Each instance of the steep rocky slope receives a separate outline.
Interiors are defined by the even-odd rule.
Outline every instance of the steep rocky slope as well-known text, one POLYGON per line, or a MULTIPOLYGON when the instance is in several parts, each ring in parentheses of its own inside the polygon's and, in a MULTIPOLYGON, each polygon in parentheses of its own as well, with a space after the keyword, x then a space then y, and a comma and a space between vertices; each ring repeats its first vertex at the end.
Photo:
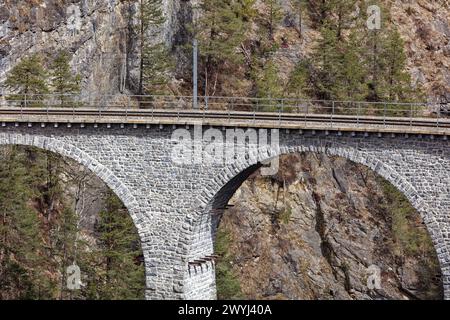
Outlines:
MULTIPOLYGON (((436 101, 443 102, 450 101, 450 2, 446 0, 429 1, 425 0, 412 1, 390 0, 381 1, 388 10, 389 19, 398 29, 405 43, 405 48, 407 55, 407 69, 411 75, 413 83, 419 87, 423 88, 429 101, 436 101)), ((313 28, 305 13, 303 15, 302 36, 299 40, 298 29, 295 25, 299 15, 292 9, 292 2, 288 0, 280 0, 284 13, 284 18, 276 31, 276 39, 280 44, 282 36, 288 40, 288 46, 280 49, 276 54, 277 63, 281 66, 280 70, 287 70, 286 74, 294 68, 296 62, 305 57, 310 57, 312 50, 320 34, 317 30, 313 28)), ((365 14, 359 11, 359 15, 365 14)))
POLYGON ((7 73, 21 58, 32 53, 43 53, 45 57, 50 57, 59 51, 65 49, 73 54, 72 64, 74 71, 83 75, 83 88, 87 91, 104 93, 118 93, 123 62, 126 54, 126 16, 126 6, 117 1, 78 1, 70 5, 64 1, 14 1, 6 0, 0 6, 0 81, 4 80, 7 73))
MULTIPOLYGON (((137 6, 137 1, 103 0, 86 0, 70 1, 48 0, 5 0, 0 3, 0 83, 4 81, 9 70, 25 56, 35 53, 41 53, 46 58, 52 57, 62 50, 68 50, 73 56, 71 63, 73 71, 81 74, 83 92, 102 94, 114 94, 133 91, 138 81, 137 41, 132 28, 136 18, 137 6)), ((176 1, 168 0, 163 2, 167 20, 158 36, 170 43, 177 44, 180 40, 185 16, 189 16, 189 9, 185 14, 187 3, 183 1, 176 1)))
MULTIPOLYGON (((83 76, 82 91, 109 94, 135 91, 138 79, 137 41, 131 28, 137 10, 136 2, 113 0, 85 0, 67 1, 45 0, 5 0, 0 3, 0 83, 4 81, 7 73, 20 59, 29 54, 39 52, 48 57, 53 56, 58 50, 67 49, 73 54, 72 68, 83 76)), ((416 1, 382 0, 389 10, 393 23, 397 25, 405 41, 408 55, 408 67, 414 82, 424 87, 429 99, 444 101, 450 99, 450 19, 448 0, 427 1, 423 0, 416 1)), ((183 47, 188 41, 187 28, 192 16, 192 6, 196 1, 163 0, 167 20, 159 34, 170 45, 178 60, 177 79, 173 79, 172 90, 177 93, 186 88, 185 83, 190 81, 190 58, 183 54, 183 47)), ((280 0, 283 10, 283 19, 275 31, 275 39, 280 45, 282 36, 288 40, 288 46, 281 47, 275 54, 275 60, 286 75, 302 57, 308 56, 318 37, 318 31, 312 28, 308 19, 303 19, 303 36, 300 40, 294 22, 299 20, 290 0, 280 0)))
POLYGON ((408 55, 408 68, 412 76, 413 80, 423 86, 431 99, 442 101, 450 101, 450 2, 446 0, 427 1, 423 0, 411 1, 393 1, 389 1, 390 13, 395 24, 398 28, 405 41, 406 50, 408 55))
POLYGON ((234 207, 225 213, 219 229, 219 237, 227 236, 228 240, 226 251, 230 259, 226 261, 240 285, 244 297, 261 299, 415 299, 442 298, 442 290, 439 278, 440 273, 436 255, 426 230, 418 214, 395 189, 367 168, 350 162, 344 159, 310 154, 284 156, 278 176, 272 178, 262 177, 257 173, 243 184, 230 202, 234 207), (368 279, 373 276, 377 266, 381 271, 381 290, 368 289, 368 279))

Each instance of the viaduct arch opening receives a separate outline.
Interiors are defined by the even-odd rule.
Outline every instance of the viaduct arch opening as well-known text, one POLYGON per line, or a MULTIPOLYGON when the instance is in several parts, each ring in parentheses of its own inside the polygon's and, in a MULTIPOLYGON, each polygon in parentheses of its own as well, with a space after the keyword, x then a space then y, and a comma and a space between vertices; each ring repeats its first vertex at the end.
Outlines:
MULTIPOLYGON (((213 189, 217 190, 213 197, 210 196, 210 191, 203 193, 198 200, 205 205, 199 210, 190 222, 195 230, 191 236, 191 242, 197 245, 188 253, 191 260, 203 255, 198 250, 205 247, 205 243, 209 243, 209 252, 213 252, 214 241, 219 223, 228 203, 235 193, 248 178, 272 158, 295 154, 306 153, 324 154, 328 156, 339 157, 368 168, 388 182, 404 195, 411 205, 420 215, 438 254, 444 242, 444 238, 434 214, 434 209, 429 207, 412 185, 399 173, 395 171, 380 160, 369 156, 360 154, 357 150, 349 150, 338 148, 318 148, 314 146, 304 147, 282 147, 277 154, 270 154, 266 160, 255 163, 244 162, 229 166, 220 173, 210 184, 209 190, 213 189)), ((190 289, 196 290, 196 286, 192 284, 191 280, 202 281, 202 277, 191 271, 191 266, 185 276, 187 287, 186 294, 188 298, 195 295, 190 289)), ((444 286, 444 297, 448 300, 450 293, 445 283, 447 278, 446 269, 447 261, 438 256, 444 286)), ((214 297, 216 293, 214 274, 211 286, 203 286, 203 290, 209 290, 214 297)), ((210 276, 206 281, 212 281, 210 276)))
MULTIPOLYGON (((48 137, 38 137, 19 135, 9 135, 10 141, 6 143, 0 143, 0 146, 15 145, 19 146, 32 147, 52 152, 60 156, 69 158, 82 165, 88 169, 107 185, 120 199, 128 210, 136 226, 137 217, 135 215, 135 211, 137 207, 137 203, 134 197, 130 191, 108 168, 104 166, 95 159, 85 152, 74 146, 56 139, 48 137)), ((138 232, 142 232, 144 230, 138 230, 138 232)))
MULTIPOLYGON (((110 193, 114 195, 119 201, 112 204, 127 215, 130 222, 133 221, 134 230, 130 230, 137 233, 137 238, 133 246, 138 246, 142 251, 142 238, 145 231, 140 228, 135 213, 137 208, 137 204, 135 198, 126 186, 107 168, 88 154, 75 146, 56 139, 48 137, 36 137, 21 135, 9 135, 10 140, 5 143, 4 140, 0 143, 0 148, 11 146, 21 147, 21 151, 24 151, 32 153, 38 151, 45 151, 55 155, 61 159, 67 158, 73 163, 82 166, 92 177, 94 176, 106 186, 110 193), (126 212, 119 207, 126 207, 126 212)), ((147 252, 143 249, 143 256, 136 256, 133 264, 138 265, 143 265, 147 252)), ((143 285, 142 290, 142 297, 145 297, 147 288, 144 284, 148 280, 145 275, 145 268, 143 268, 142 281, 143 285)), ((69 277, 69 270, 67 274, 61 273, 61 277, 69 277)), ((81 286, 87 285, 82 280, 81 281, 81 286)), ((82 269, 81 271, 91 273, 92 270, 87 271, 82 269)), ((141 290, 136 287, 131 290, 141 290)), ((98 297, 94 299, 102 299, 102 297, 98 297)), ((96 219, 101 219, 98 215, 96 219)), ((88 275, 84 274, 82 277, 88 275)), ((80 290, 78 288, 73 290, 80 290)))

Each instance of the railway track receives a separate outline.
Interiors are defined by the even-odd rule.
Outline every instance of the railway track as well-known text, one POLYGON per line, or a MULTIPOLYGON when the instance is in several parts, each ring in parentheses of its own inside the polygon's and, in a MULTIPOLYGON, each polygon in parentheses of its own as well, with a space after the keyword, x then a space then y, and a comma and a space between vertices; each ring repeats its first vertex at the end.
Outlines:
POLYGON ((0 108, 0 116, 33 117, 60 117, 64 121, 70 121, 77 118, 93 117, 92 121, 96 123, 95 119, 112 117, 115 118, 140 118, 147 119, 160 118, 213 119, 222 119, 226 121, 234 120, 253 121, 274 121, 294 123, 298 122, 319 123, 328 123, 358 125, 406 126, 450 129, 450 118, 430 118, 367 116, 319 114, 280 113, 241 111, 216 111, 188 110, 182 109, 178 110, 154 109, 114 109, 110 108, 84 109, 76 109, 68 108, 64 109, 48 108, 0 108))

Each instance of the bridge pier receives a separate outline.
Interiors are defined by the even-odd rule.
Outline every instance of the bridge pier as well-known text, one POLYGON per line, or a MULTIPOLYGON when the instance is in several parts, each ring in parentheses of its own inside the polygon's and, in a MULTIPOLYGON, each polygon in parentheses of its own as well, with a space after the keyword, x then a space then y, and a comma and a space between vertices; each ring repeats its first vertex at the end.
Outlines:
MULTIPOLYGON (((435 247, 440 265, 445 299, 450 301, 450 157, 448 140, 443 138, 438 141, 421 137, 401 136, 392 136, 386 139, 382 135, 367 139, 368 135, 362 137, 354 136, 327 137, 314 135, 306 136, 302 133, 281 136, 282 144, 279 155, 297 152, 311 152, 343 157, 354 162, 367 166, 395 186, 405 196, 421 215, 435 247)), ((226 166, 212 177, 198 198, 202 210, 195 211, 193 216, 186 220, 191 234, 186 235, 190 242, 188 254, 189 260, 193 261, 213 251, 213 246, 215 231, 224 208, 236 190, 261 164, 249 161, 226 166)), ((214 298, 216 294, 213 269, 202 270, 193 274, 186 271, 186 298, 214 298)))

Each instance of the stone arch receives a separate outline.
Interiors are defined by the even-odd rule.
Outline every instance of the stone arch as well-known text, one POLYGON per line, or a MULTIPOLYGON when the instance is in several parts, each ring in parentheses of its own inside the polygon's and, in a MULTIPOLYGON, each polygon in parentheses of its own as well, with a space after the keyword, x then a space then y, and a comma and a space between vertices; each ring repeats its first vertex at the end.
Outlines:
MULTIPOLYGON (((311 145, 291 147, 282 146, 277 150, 268 149, 266 158, 259 161, 241 160, 234 164, 226 166, 222 171, 211 180, 196 200, 201 204, 193 214, 185 220, 184 232, 189 233, 184 235, 184 239, 189 239, 189 244, 195 243, 195 237, 202 233, 201 228, 207 218, 209 220, 214 206, 226 204, 243 182, 265 162, 273 158, 288 154, 305 152, 322 153, 331 156, 338 156, 359 164, 366 166, 385 179, 404 194, 413 207, 420 213, 437 252, 439 261, 443 276, 444 292, 445 299, 450 299, 450 291, 445 280, 450 278, 448 274, 448 262, 439 253, 448 251, 443 234, 436 219, 437 213, 425 201, 411 184, 402 175, 392 168, 369 154, 364 153, 353 147, 328 147, 311 145)), ((190 246, 185 255, 191 259, 198 258, 198 253, 190 246)), ((185 274, 185 283, 188 283, 187 274, 185 274)), ((189 297, 189 287, 187 293, 189 297)), ((201 243, 198 247, 202 247, 201 243)))
POLYGON ((131 216, 141 238, 145 230, 140 230, 138 217, 136 215, 138 207, 137 201, 128 188, 115 176, 113 172, 84 151, 71 144, 65 142, 51 137, 26 135, 20 134, 2 134, 0 141, 0 145, 18 145, 34 147, 52 152, 71 159, 84 166, 87 168, 104 182, 119 198, 128 210, 130 215, 131 216))

